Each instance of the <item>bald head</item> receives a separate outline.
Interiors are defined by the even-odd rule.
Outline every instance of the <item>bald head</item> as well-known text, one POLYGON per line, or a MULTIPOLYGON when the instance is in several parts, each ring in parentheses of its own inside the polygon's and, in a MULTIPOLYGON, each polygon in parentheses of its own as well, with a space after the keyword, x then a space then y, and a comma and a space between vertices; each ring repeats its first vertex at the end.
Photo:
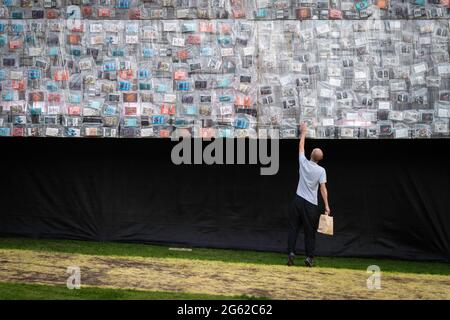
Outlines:
POLYGON ((311 153, 311 160, 317 163, 323 159, 323 153, 321 149, 317 148, 315 148, 311 153))

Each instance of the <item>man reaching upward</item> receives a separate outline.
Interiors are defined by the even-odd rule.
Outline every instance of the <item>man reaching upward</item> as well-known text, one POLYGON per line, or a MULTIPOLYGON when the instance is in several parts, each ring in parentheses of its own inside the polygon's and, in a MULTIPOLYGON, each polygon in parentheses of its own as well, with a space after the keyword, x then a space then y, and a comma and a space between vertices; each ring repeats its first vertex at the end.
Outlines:
POLYGON ((303 224, 305 239, 305 250, 306 256, 305 261, 305 265, 309 267, 313 267, 313 262, 315 247, 315 237, 318 226, 320 215, 318 208, 318 197, 317 192, 320 184, 320 190, 325 206, 325 213, 330 214, 330 208, 328 202, 328 194, 326 186, 326 170, 317 163, 323 159, 323 153, 321 149, 316 148, 311 152, 310 161, 305 156, 305 138, 307 130, 307 126, 304 122, 300 127, 301 135, 299 146, 299 172, 300 176, 292 210, 289 217, 288 257, 287 266, 294 265, 295 251, 300 225, 303 224))

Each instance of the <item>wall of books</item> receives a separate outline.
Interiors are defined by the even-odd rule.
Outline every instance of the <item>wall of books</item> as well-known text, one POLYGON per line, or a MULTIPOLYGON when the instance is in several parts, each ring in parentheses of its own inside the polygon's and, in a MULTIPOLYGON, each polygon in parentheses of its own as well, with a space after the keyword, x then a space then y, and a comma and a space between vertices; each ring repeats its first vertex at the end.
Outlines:
POLYGON ((298 123, 305 121, 309 124, 308 136, 312 138, 449 138, 450 100, 449 18, 450 12, 449 0, 365 0, 361 1, 303 0, 0 0, 0 136, 101 137, 159 137, 166 138, 182 136, 205 137, 298 138, 298 123))

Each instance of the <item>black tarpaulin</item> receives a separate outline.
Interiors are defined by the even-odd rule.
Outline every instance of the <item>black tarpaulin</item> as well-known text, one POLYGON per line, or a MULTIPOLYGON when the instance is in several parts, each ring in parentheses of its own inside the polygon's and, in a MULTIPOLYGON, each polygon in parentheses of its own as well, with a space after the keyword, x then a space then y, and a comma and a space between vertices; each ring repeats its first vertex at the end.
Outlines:
MULTIPOLYGON (((0 220, 0 234, 53 238, 181 244, 195 246, 281 251, 285 251, 287 236, 287 216, 296 188, 298 176, 298 140, 280 140, 280 169, 276 176, 260 176, 260 165, 174 165, 171 160, 171 151, 176 142, 160 139, 57 139, 7 138, 0 140, 1 159, 0 220)), ((450 260, 450 159, 447 140, 307 140, 307 151, 319 145, 324 151, 325 158, 322 164, 327 170, 330 202, 335 222, 335 237, 318 235, 317 251, 321 255, 371 257, 392 257, 406 259, 450 260)), ((303 244, 299 240, 298 245, 301 252, 303 244)))

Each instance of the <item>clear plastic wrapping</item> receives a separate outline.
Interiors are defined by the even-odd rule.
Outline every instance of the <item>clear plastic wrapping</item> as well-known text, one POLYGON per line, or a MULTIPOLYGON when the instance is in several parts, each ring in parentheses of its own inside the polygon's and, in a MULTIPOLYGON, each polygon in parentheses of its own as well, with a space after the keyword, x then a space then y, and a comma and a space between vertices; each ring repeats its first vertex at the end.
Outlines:
POLYGON ((185 136, 208 137, 271 137, 298 138, 298 124, 303 120, 311 126, 307 136, 321 138, 411 138, 448 137, 450 113, 449 1, 377 1, 267 0, 138 0, 87 2, 60 0, 43 0, 29 5, 29 1, 6 1, 0 5, 0 136, 94 137, 156 137, 185 136))

